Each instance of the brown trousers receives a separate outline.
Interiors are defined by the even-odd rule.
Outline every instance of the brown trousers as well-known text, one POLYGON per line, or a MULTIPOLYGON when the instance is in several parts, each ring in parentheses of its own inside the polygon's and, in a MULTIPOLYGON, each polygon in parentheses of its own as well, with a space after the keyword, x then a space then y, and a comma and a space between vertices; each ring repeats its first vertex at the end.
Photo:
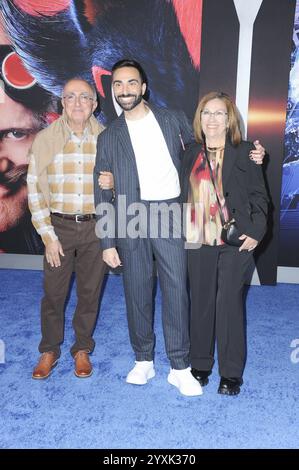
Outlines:
POLYGON ((77 297, 78 301, 73 319, 73 326, 75 334, 75 341, 70 351, 73 356, 79 350, 93 351, 95 344, 92 336, 98 313, 100 292, 104 276, 106 272, 106 264, 103 262, 99 239, 95 236, 95 220, 80 222, 65 219, 52 215, 51 220, 64 252, 65 257, 61 257, 61 266, 52 268, 44 256, 44 295, 41 305, 41 325, 42 337, 39 347, 40 353, 52 351, 60 355, 60 346, 64 338, 64 317, 65 303, 69 290, 71 277, 74 270, 76 277, 77 297))

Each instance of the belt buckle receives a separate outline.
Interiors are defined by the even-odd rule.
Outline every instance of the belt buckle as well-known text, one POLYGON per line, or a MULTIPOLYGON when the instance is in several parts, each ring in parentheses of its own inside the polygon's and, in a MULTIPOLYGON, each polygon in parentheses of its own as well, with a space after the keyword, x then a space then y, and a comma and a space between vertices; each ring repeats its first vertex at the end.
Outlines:
POLYGON ((76 224, 77 223, 81 223, 82 221, 83 220, 78 220, 80 219, 78 218, 82 216, 80 214, 76 214, 75 217, 76 224))

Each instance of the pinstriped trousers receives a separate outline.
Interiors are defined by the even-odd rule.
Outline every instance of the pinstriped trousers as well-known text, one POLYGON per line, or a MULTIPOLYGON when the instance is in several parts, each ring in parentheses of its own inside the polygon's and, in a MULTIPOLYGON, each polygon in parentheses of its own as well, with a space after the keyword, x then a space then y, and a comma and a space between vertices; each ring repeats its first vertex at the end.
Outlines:
POLYGON ((153 257, 155 258, 162 295, 162 321, 166 352, 172 368, 177 369, 183 369, 189 366, 189 310, 187 288, 187 264, 186 253, 183 240, 179 238, 154 238, 148 237, 139 239, 137 248, 133 251, 127 250, 119 250, 120 257, 123 264, 123 276, 130 341, 137 361, 151 361, 154 357, 155 338, 154 327, 154 282, 155 278, 153 257))

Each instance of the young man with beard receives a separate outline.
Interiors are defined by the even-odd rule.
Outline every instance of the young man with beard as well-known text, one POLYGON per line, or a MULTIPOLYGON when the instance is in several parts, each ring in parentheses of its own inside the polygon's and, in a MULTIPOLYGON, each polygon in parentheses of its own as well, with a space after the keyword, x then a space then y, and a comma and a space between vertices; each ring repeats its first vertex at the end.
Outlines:
MULTIPOLYGON (((100 189, 96 183, 101 171, 111 171, 114 176, 116 207, 120 195, 126 195, 126 206, 138 202, 142 202, 148 216, 152 203, 165 203, 166 210, 173 203, 178 202, 180 191, 178 172, 180 162, 179 157, 183 141, 187 143, 192 140, 192 130, 184 114, 180 112, 174 112, 149 105, 143 98, 147 88, 147 79, 141 66, 133 60, 122 60, 114 65, 112 72, 112 83, 115 99, 124 111, 99 137, 95 170, 95 204, 109 200, 110 191, 100 189)), ((167 354, 171 366, 168 381, 177 387, 183 395, 192 396, 202 395, 201 387, 191 374, 189 366, 189 337, 188 300, 186 284, 186 259, 183 239, 171 235, 164 239, 160 232, 158 237, 153 237, 147 232, 143 238, 109 238, 100 233, 104 260, 112 269, 123 264, 123 275, 130 339, 136 360, 134 367, 125 378, 128 383, 140 385, 146 384, 155 374, 153 362, 154 354, 155 336, 153 328, 153 255, 155 256, 162 294, 162 312, 164 336, 167 354)), ((170 233, 177 221, 171 219, 170 233)), ((159 214, 159 223, 163 221, 159 214)))
MULTIPOLYGON (((178 388, 184 396, 197 396, 202 394, 201 384, 191 374, 189 363, 189 320, 187 286, 186 255, 183 237, 175 235, 176 228, 181 226, 180 214, 178 220, 176 211, 171 212, 174 203, 179 203, 180 189, 178 174, 180 166, 181 152, 185 145, 193 140, 193 131, 184 113, 156 107, 147 103, 144 99, 147 89, 147 78, 140 64, 133 60, 124 60, 117 62, 112 69, 112 82, 114 97, 124 112, 98 137, 96 164, 94 174, 95 204, 114 202, 115 211, 101 211, 101 205, 98 209, 98 234, 101 239, 104 261, 113 269, 123 264, 123 276, 130 340, 136 357, 135 365, 125 379, 130 384, 143 385, 155 376, 153 360, 154 356, 155 336, 153 326, 153 257, 155 257, 162 294, 162 316, 164 337, 167 355, 171 365, 168 382, 178 388), (140 224, 144 225, 139 237, 130 237, 127 232, 120 234, 121 226, 116 226, 116 236, 106 231, 105 224, 112 228, 119 218, 118 205, 120 198, 125 196, 125 230, 133 219, 130 215, 130 204, 141 203, 146 220, 140 219, 140 224), (101 171, 112 171, 114 178, 114 192, 98 186, 97 182, 101 171), (163 214, 169 215, 169 232, 166 238, 163 233, 163 214), (153 221, 151 210, 162 202, 164 207, 153 221), (155 223, 161 229, 154 236, 150 231, 155 223), (105 218, 105 223, 101 222, 102 214, 105 218)), ((263 155, 265 149, 261 148, 255 152, 259 155, 263 155)))

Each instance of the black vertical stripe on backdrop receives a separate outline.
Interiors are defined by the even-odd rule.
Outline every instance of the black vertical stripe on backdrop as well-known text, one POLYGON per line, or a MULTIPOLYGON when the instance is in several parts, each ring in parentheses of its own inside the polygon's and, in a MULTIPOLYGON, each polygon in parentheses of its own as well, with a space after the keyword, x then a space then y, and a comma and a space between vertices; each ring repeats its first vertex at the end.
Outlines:
MULTIPOLYGON (((257 101, 265 106, 270 103, 272 110, 285 112, 287 99, 292 33, 294 18, 295 0, 263 0, 262 4, 255 22, 253 36, 251 77, 250 86, 250 105, 257 101)), ((239 23, 233 0, 204 0, 203 7, 201 61, 200 80, 200 97, 212 90, 219 90, 227 92, 235 99, 236 95, 239 30, 239 23)), ((263 127, 262 122, 258 126, 248 125, 248 140, 260 139, 270 156, 269 160, 264 165, 274 208, 272 215, 271 228, 266 239, 258 249, 256 255, 257 270, 262 284, 275 284, 277 271, 281 172, 285 123, 283 119, 279 125, 263 127)))
POLYGON ((200 85, 199 87, 200 97, 211 91, 216 90, 222 91, 227 93, 235 99, 236 90, 237 68, 238 50, 239 24, 235 8, 232 0, 204 0, 203 5, 202 28, 201 58, 200 85))
POLYGON ((249 117, 248 133, 248 140, 260 139, 267 150, 269 157, 264 168, 273 206, 270 217, 270 229, 261 245, 255 254, 257 269, 260 278, 261 284, 275 284, 277 271, 278 258, 280 203, 281 181, 284 142, 285 120, 287 101, 293 26, 296 0, 264 0, 262 4, 255 22, 253 37, 249 108, 249 116, 251 109, 270 112, 281 113, 281 119, 277 122, 264 123, 262 118, 258 123, 251 122, 249 117))

